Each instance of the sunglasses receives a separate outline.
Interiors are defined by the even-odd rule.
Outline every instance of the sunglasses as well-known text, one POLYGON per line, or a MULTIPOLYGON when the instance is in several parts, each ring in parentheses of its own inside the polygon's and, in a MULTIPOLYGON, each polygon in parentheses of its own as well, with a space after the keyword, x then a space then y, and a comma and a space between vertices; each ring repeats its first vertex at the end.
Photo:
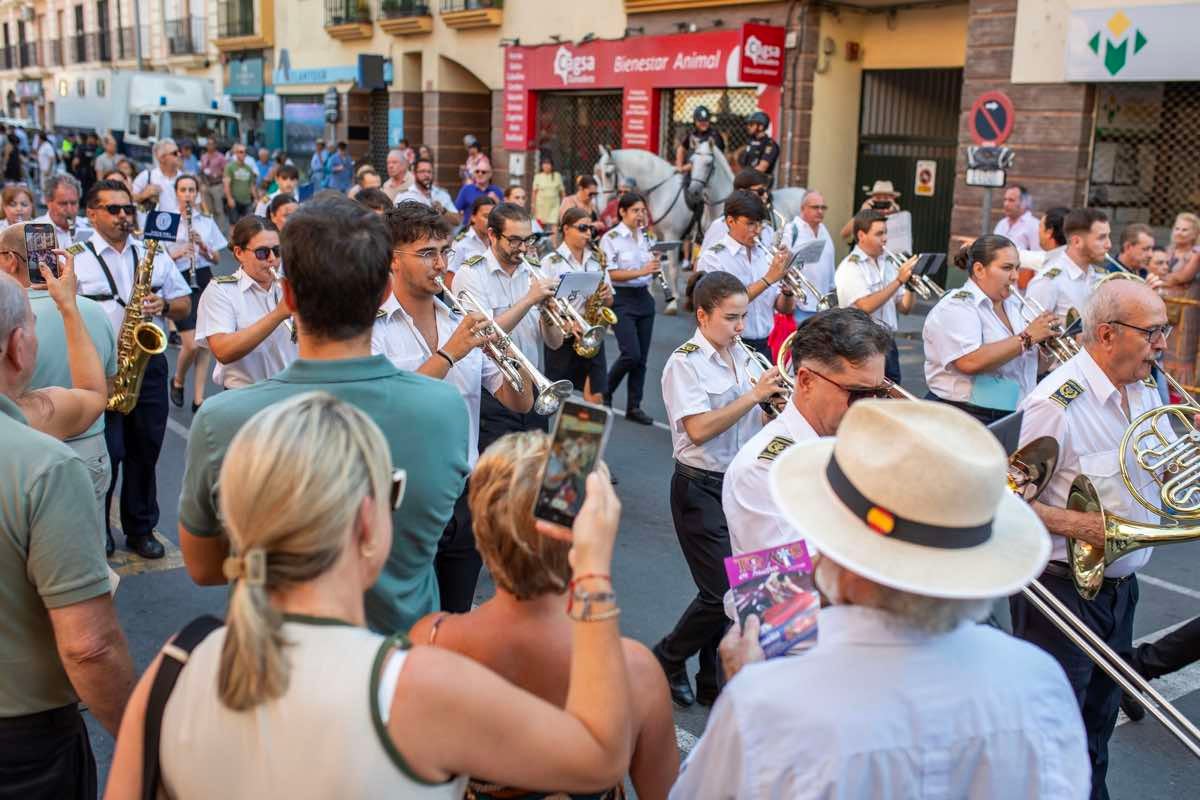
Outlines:
POLYGON ((114 216, 118 216, 123 213, 131 217, 136 215, 137 207, 133 204, 108 204, 97 207, 114 216))
POLYGON ((592 225, 584 224, 579 224, 577 225, 571 226, 576 230, 582 233, 586 233, 590 234, 594 231, 594 227, 592 225))
POLYGON ((474 170, 474 174, 479 175, 486 175, 490 174, 489 171, 485 170, 474 170))
POLYGON ((277 259, 281 253, 281 248, 278 244, 274 246, 267 246, 255 248, 251 251, 258 260, 265 261, 270 255, 274 255, 277 259))
POLYGON ((394 511, 399 509, 405 494, 407 474, 406 469, 395 469, 392 474, 392 482, 390 496, 391 509, 394 511))
POLYGON ((811 368, 806 368, 808 372, 819 377, 843 391, 847 393, 847 406, 851 405, 860 400, 867 399, 878 399, 891 397, 891 390, 890 381, 875 387, 847 387, 811 368))

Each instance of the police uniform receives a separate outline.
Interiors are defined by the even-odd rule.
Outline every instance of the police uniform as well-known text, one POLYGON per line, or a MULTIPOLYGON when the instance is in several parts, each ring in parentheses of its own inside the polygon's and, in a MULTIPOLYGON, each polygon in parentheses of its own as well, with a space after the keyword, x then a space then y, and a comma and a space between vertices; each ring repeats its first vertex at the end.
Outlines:
MULTIPOLYGON (((212 267, 216 266, 217 262, 206 258, 200 250, 196 247, 194 260, 196 288, 192 289, 192 306, 187 317, 176 322, 176 328, 181 331, 195 330, 198 312, 202 293, 212 279, 212 267)), ((207 248, 216 255, 229 243, 211 216, 193 213, 191 224, 207 248)), ((176 265, 186 282, 190 283, 189 277, 192 258, 185 255, 174 260, 176 265)), ((176 243, 184 243, 190 241, 190 234, 186 217, 183 217, 178 228, 176 243)))
MULTIPOLYGON (((725 271, 735 276, 748 288, 754 283, 764 279, 772 258, 765 248, 756 243, 749 248, 741 244, 727 234, 723 239, 702 253, 697 264, 697 272, 725 271)), ((767 341, 774 324, 774 306, 780 291, 779 284, 771 284, 748 304, 742 338, 745 343, 757 350, 771 362, 772 356, 767 341)))
POLYGON ((452 246, 452 254, 448 262, 447 271, 455 274, 467 260, 484 254, 491 248, 487 241, 481 240, 474 228, 468 226, 454 238, 452 246))
POLYGON ((987 424, 1015 410, 1019 402, 1033 390, 1036 384, 1038 353, 1036 346, 1029 348, 1013 359, 986 373, 968 374, 955 368, 954 362, 985 345, 1014 338, 1025 328, 1020 303, 1012 293, 1002 304, 1011 328, 996 314, 992 301, 972 279, 968 279, 961 289, 948 293, 939 300, 927 316, 923 331, 925 362, 925 377, 931 398, 956 405, 987 424))
MULTIPOLYGON (((1064 509, 1072 482, 1079 474, 1089 477, 1106 512, 1140 523, 1158 524, 1158 518, 1135 501, 1122 480, 1120 443, 1133 418, 1163 404, 1156 390, 1140 382, 1125 385, 1129 414, 1121 409, 1121 394, 1085 349, 1043 379, 1021 405, 1024 412, 1020 441, 1023 446, 1041 436, 1051 436, 1060 447, 1056 470, 1038 500, 1049 506, 1064 509)), ((1116 724, 1121 690, 1019 594, 1010 598, 1014 634, 1042 647, 1060 662, 1080 702, 1092 761, 1093 797, 1107 797, 1103 788, 1107 763, 1107 744, 1116 724)), ((1139 592, 1135 572, 1149 561, 1152 547, 1131 552, 1106 568, 1103 584, 1094 600, 1084 600, 1075 590, 1067 566, 1067 538, 1053 534, 1051 561, 1039 580, 1118 654, 1128 657, 1132 651, 1132 625, 1139 592)), ((1143 496, 1159 496, 1154 480, 1130 454, 1125 460, 1125 466, 1143 496)))
MULTIPOLYGON (((129 414, 106 411, 104 432, 113 474, 105 504, 110 506, 117 478, 124 463, 120 503, 121 527, 127 538, 150 536, 159 519, 155 470, 165 431, 168 413, 167 378, 168 364, 163 353, 150 356, 146 366, 137 404, 129 414)), ((130 297, 137 265, 145 254, 145 246, 128 238, 120 252, 96 233, 83 243, 72 245, 78 293, 101 304, 119 342, 126 301, 130 297)), ((160 249, 154 260, 151 275, 151 291, 169 301, 190 295, 190 289, 167 254, 160 249)), ((149 320, 159 327, 165 341, 167 334, 166 318, 160 316, 149 320)), ((110 524, 105 514, 106 531, 110 524)))
MULTIPOLYGON (((469 487, 464 487, 437 547, 434 563, 442 609, 454 613, 470 611, 482 562, 476 549, 467 498, 469 487)), ((412 317, 390 292, 378 312, 372 333, 372 353, 384 355, 397 368, 414 372, 434 355, 459 327, 462 318, 437 298, 433 298, 436 326, 437 346, 431 350, 412 317)), ((473 468, 478 458, 482 388, 491 396, 506 382, 498 367, 477 347, 450 366, 444 380, 455 387, 464 398, 468 413, 468 465, 473 468)))
MULTIPOLYGON (((282 301, 282 288, 276 280, 265 289, 241 268, 233 274, 214 278, 201 296, 196 329, 196 345, 208 348, 208 338, 214 335, 235 333, 246 329, 277 308, 282 301)), ((214 357, 213 381, 228 389, 247 386, 272 377, 298 358, 298 350, 289 322, 278 326, 248 354, 234 362, 224 364, 214 357)))
MULTIPOLYGON (((826 243, 819 259, 814 262, 806 262, 803 266, 803 275, 825 296, 834 290, 835 260, 835 247, 831 236, 824 223, 820 223, 816 231, 806 222, 797 216, 784 226, 783 231, 782 244, 794 253, 810 242, 819 240, 826 243)), ((809 297, 807 292, 802 304, 797 297, 797 317, 802 319, 816 312, 820 297, 809 297)))
MULTIPOLYGON (((608 373, 606 394, 608 404, 623 380, 628 376, 627 399, 626 410, 640 409, 644 388, 647 360, 651 343, 655 313, 655 302, 647 287, 653 279, 652 274, 625 281, 613 280, 614 294, 613 310, 619 319, 613 328, 621 352, 608 373)), ((600 246, 607 263, 608 270, 639 270, 656 257, 650 247, 654 241, 653 235, 647 232, 632 230, 622 222, 602 237, 600 246)))
MULTIPOLYGON (((558 350, 545 349, 546 376, 552 381, 567 379, 581 392, 586 379, 590 379, 591 391, 597 394, 605 394, 607 379, 607 362, 603 339, 596 355, 589 358, 582 357, 574 351, 574 340, 565 342, 558 350)), ((599 250, 585 246, 582 262, 576 261, 568 246, 564 242, 541 263, 542 271, 548 278, 559 279, 569 272, 601 272, 603 284, 611 285, 599 250)), ((586 318, 585 309, 591 295, 583 295, 568 301, 586 318)))
POLYGON ((1089 266, 1085 268, 1077 265, 1064 250, 1059 257, 1047 262, 1042 271, 1031 280, 1027 287, 1026 296, 1061 318, 1065 318, 1070 308, 1082 312, 1097 282, 1102 276, 1099 271, 1089 266))
POLYGON ((708 142, 714 148, 723 152, 727 149, 723 135, 710 124, 708 131, 700 131, 692 125, 682 142, 689 156, 704 142, 708 142))
POLYGON ((685 417, 721 409, 753 389, 744 356, 731 346, 733 368, 699 330, 667 359, 662 376, 662 392, 669 419, 675 467, 671 482, 671 509, 677 537, 699 592, 672 629, 653 649, 669 676, 681 673, 688 658, 699 652, 700 669, 696 682, 698 692, 715 694, 720 682, 717 647, 727 625, 722 598, 729 588, 723 560, 731 555, 729 533, 721 502, 726 470, 737 454, 762 428, 762 412, 757 405, 727 429, 702 444, 693 443, 682 424, 685 417))
MULTIPOLYGON (((510 275, 500 264, 489 247, 483 254, 468 259, 456 273, 451 291, 457 296, 461 291, 467 291, 478 300, 488 306, 487 310, 494 319, 505 312, 527 295, 535 277, 529 263, 522 259, 510 275)), ((480 452, 505 433, 533 429, 545 430, 548 426, 548 419, 532 411, 523 413, 511 411, 498 401, 489 390, 482 395, 480 406, 480 432, 478 444, 480 452)), ((543 337, 539 311, 535 306, 513 328, 508 335, 512 342, 531 363, 541 371, 543 337)))
POLYGON ((774 171, 779 154, 779 146, 766 132, 750 138, 739 159, 739 166, 743 168, 754 168, 759 161, 766 160, 769 164, 763 172, 769 176, 773 176, 774 171))
MULTIPOLYGON (((856 245, 851 252, 838 266, 835 272, 835 282, 839 307, 846 308, 863 297, 877 292, 898 278, 898 265, 884 253, 874 259, 856 245)), ((908 289, 902 286, 890 299, 871 313, 871 317, 894 334, 898 327, 898 314, 897 309, 908 289)), ((894 339, 885 360, 885 376, 898 384, 901 378, 898 351, 894 339)))

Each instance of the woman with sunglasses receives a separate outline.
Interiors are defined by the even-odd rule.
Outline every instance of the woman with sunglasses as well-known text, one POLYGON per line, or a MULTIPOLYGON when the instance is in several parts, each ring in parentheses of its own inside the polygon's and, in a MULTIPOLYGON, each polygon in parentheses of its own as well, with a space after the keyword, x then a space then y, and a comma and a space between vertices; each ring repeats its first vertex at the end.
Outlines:
POLYGON ((201 297, 195 338, 197 344, 210 350, 218 362, 213 374, 213 381, 226 388, 238 388, 269 378, 287 366, 299 356, 291 325, 290 312, 282 298, 282 289, 278 276, 280 248, 278 230, 267 220, 251 215, 240 220, 231 231, 232 252, 240 267, 233 275, 214 278, 201 297))
POLYGON ((956 254, 955 265, 969 274, 962 288, 944 295, 929 313, 923 328, 927 398, 953 404, 987 425, 1012 412, 1036 384, 1039 345, 1056 334, 1052 328, 1062 321, 1049 311, 1028 319, 1015 292, 1019 273, 1020 258, 1016 246, 1004 236, 988 234, 980 237, 956 254))
POLYGON ((568 209, 579 207, 586 212, 593 223, 598 223, 599 219, 595 205, 595 199, 599 191, 598 183, 592 175, 581 175, 576 177, 575 182, 576 192, 563 198, 558 210, 557 218, 561 219, 568 209))
POLYGON ((631 695, 610 572, 621 504, 599 472, 589 477, 585 502, 571 531, 539 522, 538 534, 568 540, 576 578, 568 588, 570 605, 557 611, 569 618, 570 675, 563 704, 549 703, 466 657, 441 648, 411 645, 402 633, 389 637, 365 629, 364 593, 375 583, 392 549, 392 509, 402 499, 403 472, 394 470, 383 434, 360 410, 325 393, 307 393, 269 407, 251 418, 232 441, 220 473, 220 507, 233 552, 224 565, 233 587, 223 627, 215 620, 191 651, 159 712, 150 701, 151 687, 165 660, 160 656, 140 680, 125 711, 106 797, 132 799, 156 793, 142 791, 144 758, 155 759, 162 788, 173 798, 345 797, 350 798, 462 798, 467 774, 510 785, 552 786, 582 793, 619 784, 627 769, 632 748, 631 695), (161 722, 158 750, 143 752, 147 720, 161 722))
POLYGON ((181 348, 174 377, 169 385, 170 400, 177 407, 182 408, 187 374, 194 364, 196 371, 193 388, 193 412, 203 401, 209 358, 208 350, 196 346, 195 335, 196 323, 201 296, 212 277, 212 269, 219 262, 220 252, 229 244, 213 219, 205 213, 202 205, 199 180, 193 175, 182 175, 175 180, 175 193, 182 216, 178 230, 176 243, 167 247, 167 251, 186 281, 191 285, 194 271, 194 285, 192 289, 192 306, 187 317, 175 323, 181 339, 181 348))
MULTIPOLYGON (((598 290, 600 301, 605 307, 613 304, 613 294, 601 252, 593 242, 593 225, 586 212, 580 208, 568 209, 561 220, 562 244, 542 262, 544 273, 557 281, 570 272, 597 272, 602 276, 598 290)), ((582 391, 587 402, 600 403, 604 394, 607 377, 607 363, 603 340, 596 355, 586 357, 576 354, 573 341, 556 350, 545 349, 546 376, 552 381, 564 379, 572 382, 576 389, 582 391)), ((584 317, 592 295, 575 298, 574 305, 584 317)))
POLYGON ((23 184, 12 184, 5 187, 0 195, 0 204, 3 208, 3 219, 0 223, 0 230, 19 223, 31 220, 34 215, 35 202, 31 190, 23 184))
POLYGON ((728 625, 722 599, 729 587, 723 560, 731 555, 728 526, 722 507, 722 486, 726 469, 741 447, 762 428, 766 414, 760 406, 778 399, 782 377, 775 366, 755 377, 748 367, 748 356, 737 340, 744 329, 750 300, 744 283, 726 271, 707 272, 691 287, 697 323, 695 335, 670 355, 662 373, 662 392, 669 419, 675 468, 671 481, 670 502, 677 537, 699 592, 672 629, 653 649, 665 672, 674 701, 681 706, 714 703, 720 686, 717 647, 728 625), (694 695, 686 671, 686 661, 699 653, 699 671, 694 695))

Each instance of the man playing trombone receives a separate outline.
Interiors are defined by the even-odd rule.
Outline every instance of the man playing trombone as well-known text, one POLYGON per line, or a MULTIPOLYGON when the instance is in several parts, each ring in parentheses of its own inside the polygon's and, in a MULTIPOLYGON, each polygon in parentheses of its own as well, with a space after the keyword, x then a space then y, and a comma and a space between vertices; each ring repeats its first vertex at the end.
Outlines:
MULTIPOLYGON (((520 389, 507 382, 496 363, 484 357, 479 347, 496 338, 483 314, 477 311, 461 316, 436 297, 446 289, 444 282, 450 246, 450 231, 442 216, 425 205, 407 201, 384 214, 392 241, 391 289, 379 310, 372 334, 372 353, 384 355, 397 367, 451 383, 465 399, 469 416, 467 462, 472 469, 478 457, 481 393, 485 389, 505 408, 519 415, 533 408, 533 380, 526 379, 520 389)), ((464 487, 438 546, 434 563, 442 609, 456 613, 469 611, 482 562, 475 546, 467 497, 468 487, 464 487)))
MULTIPOLYGON (((1160 518, 1135 500, 1131 488, 1158 497, 1153 475, 1139 467, 1131 452, 1123 452, 1120 446, 1131 421, 1162 404, 1158 392, 1144 383, 1165 347, 1170 332, 1164 303, 1152 289, 1133 281, 1112 281, 1096 289, 1084 309, 1083 350, 1043 379, 1023 403, 1022 446, 1044 435, 1053 438, 1059 446, 1057 467, 1034 508, 1053 536, 1051 561, 1040 580, 1073 614, 1115 651, 1127 657, 1132 648, 1132 625, 1139 593, 1135 572, 1149 560, 1151 548, 1138 549, 1107 566, 1093 599, 1083 599, 1073 576, 1072 540, 1105 550, 1105 517, 1100 513, 1067 509, 1073 483, 1081 475, 1090 480, 1106 513, 1140 524, 1157 524, 1160 518), (1123 479, 1122 460, 1132 482, 1123 479)), ((1105 782, 1109 739, 1115 727, 1122 690, 1020 594, 1010 599, 1014 634, 1040 646, 1058 659, 1075 691, 1086 727, 1093 777, 1091 798, 1108 798, 1105 782)), ((1076 228, 1073 240, 1083 239, 1076 228)))

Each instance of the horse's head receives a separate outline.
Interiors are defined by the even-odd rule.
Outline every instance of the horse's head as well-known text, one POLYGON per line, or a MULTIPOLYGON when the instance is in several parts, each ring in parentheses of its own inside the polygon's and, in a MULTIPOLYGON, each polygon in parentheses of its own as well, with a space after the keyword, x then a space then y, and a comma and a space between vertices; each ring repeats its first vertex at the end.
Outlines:
POLYGON ((599 145, 600 156, 594 167, 593 173, 598 185, 597 208, 604 209, 615 194, 618 180, 617 169, 610 150, 605 145, 599 145))
POLYGON ((686 191, 688 204, 693 207, 706 202, 714 202, 714 198, 708 196, 709 192, 709 185, 714 173, 716 154, 710 141, 706 140, 699 143, 693 151, 689 159, 690 169, 690 177, 686 191))

